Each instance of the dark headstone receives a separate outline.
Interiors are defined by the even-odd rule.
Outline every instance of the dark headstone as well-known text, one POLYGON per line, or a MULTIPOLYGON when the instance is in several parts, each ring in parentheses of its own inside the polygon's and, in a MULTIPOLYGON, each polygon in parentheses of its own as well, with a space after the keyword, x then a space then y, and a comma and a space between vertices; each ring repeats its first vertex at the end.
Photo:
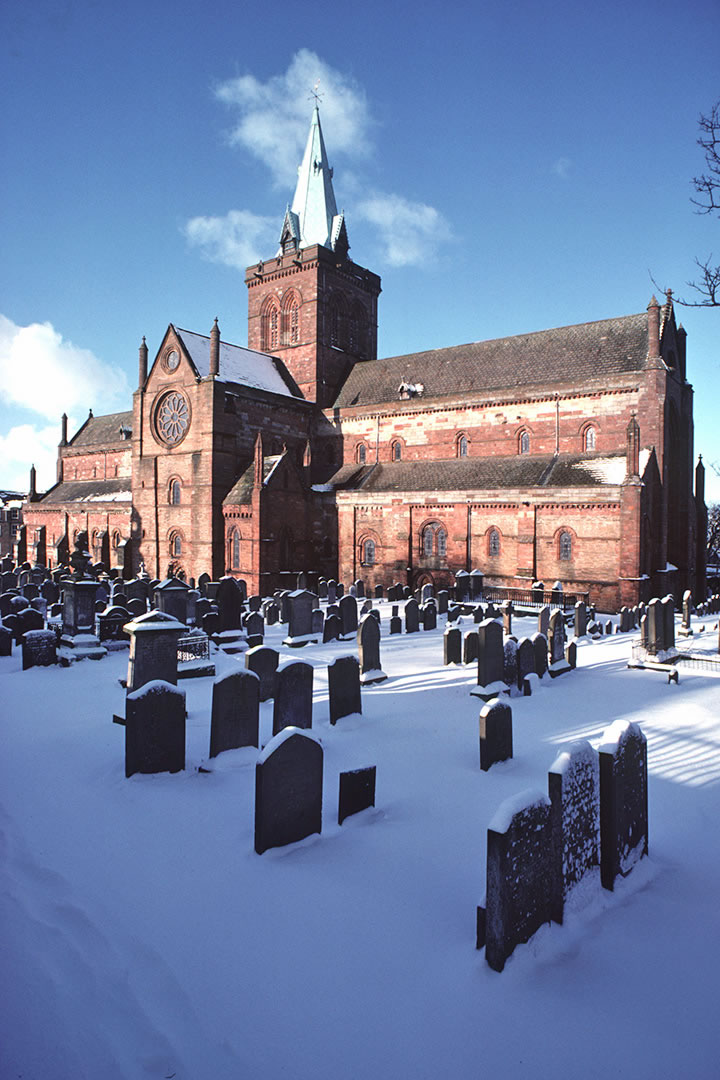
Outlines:
POLYGON ((125 739, 125 765, 126 777, 139 773, 177 772, 185 769, 185 732, 186 720, 185 693, 168 683, 159 680, 147 683, 139 689, 127 695, 126 702, 125 739))
POLYGON ((444 665, 459 664, 462 662, 462 632, 459 627, 448 626, 443 635, 444 665))
POLYGON ((361 683, 366 684, 382 681, 387 677, 381 668, 380 655, 380 629, 377 620, 371 615, 367 615, 362 619, 357 632, 357 641, 359 653, 361 672, 361 683))
POLYGON ((577 601, 574 607, 574 634, 577 639, 586 635, 587 629, 587 610, 584 601, 577 601))
POLYGON ((404 608, 405 624, 406 633, 419 632, 419 607, 414 597, 407 600, 404 608))
POLYGON ((383 599, 383 587, 380 583, 374 587, 374 599, 383 599))
POLYGON ((247 616, 245 620, 245 628, 248 638, 258 636, 262 639, 265 629, 263 616, 258 611, 251 611, 247 616))
POLYGON ((499 623, 493 619, 487 619, 478 625, 478 687, 491 690, 495 687, 501 689, 505 686, 503 678, 504 668, 503 633, 499 623))
POLYGON ((447 614, 448 609, 449 597, 448 590, 442 589, 437 592, 436 601, 437 599, 438 614, 447 614))
POLYGON ((279 659, 277 651, 267 646, 262 645, 248 649, 245 654, 245 661, 246 669, 254 672, 260 678, 260 702, 274 698, 276 675, 279 659))
POLYGON ((317 635, 320 639, 322 637, 324 628, 324 615, 322 610, 316 607, 312 612, 311 631, 313 635, 317 635))
POLYGON ((3 625, 0 628, 0 656, 10 656, 12 653, 13 635, 10 629, 3 625))
POLYGON ((255 850, 259 855, 270 848, 296 842, 312 834, 321 832, 322 820, 323 753, 321 745, 310 735, 291 728, 286 728, 273 738, 262 753, 256 767, 255 820, 255 850))
POLYGON ((238 670, 217 678, 213 684, 209 757, 214 757, 225 751, 247 746, 257 747, 259 743, 259 704, 260 682, 259 677, 252 671, 238 670))
POLYGON ((328 665, 328 685, 330 724, 334 725, 338 719, 348 715, 358 714, 362 713, 360 673, 360 664, 356 657, 352 656, 339 657, 328 665))
POLYGON ((494 970, 502 971, 506 961, 517 945, 528 941, 541 925, 552 920, 555 888, 553 878, 555 868, 552 856, 552 826, 550 800, 544 795, 526 792, 502 803, 489 825, 487 837, 487 904, 485 920, 485 947, 487 964, 494 970))
POLYGON ((504 639, 503 650, 503 682, 510 688, 518 687, 518 666, 517 657, 518 645, 516 640, 512 637, 508 637, 504 639))
POLYGON ((479 723, 480 766, 483 771, 488 771, 493 764, 512 758, 513 754, 512 725, 512 711, 510 705, 498 699, 493 699, 485 705, 480 714, 479 723))
POLYGON ((273 717, 273 735, 288 727, 307 729, 312 727, 313 670, 312 664, 296 661, 277 669, 275 685, 273 717))
POLYGON ((50 666, 57 663, 57 636, 54 630, 35 629, 25 632, 22 637, 22 669, 26 670, 36 666, 50 666))
POLYGON ((517 682, 518 688, 522 690, 524 682, 528 675, 535 672, 535 655, 532 641, 526 637, 520 640, 517 646, 517 682))
POLYGON ((639 859, 648 854, 648 814, 647 747, 645 736, 637 725, 631 722, 618 720, 605 731, 599 750, 600 774, 600 815, 601 881, 606 889, 613 890, 615 879, 619 876, 626 877, 639 859))
POLYGON ((342 631, 342 624, 339 615, 333 614, 325 618, 323 629, 323 643, 327 643, 339 639, 342 631))
POLYGON ((565 625, 562 611, 557 609, 552 612, 550 619, 548 643, 549 651, 549 661, 550 665, 560 664, 561 666, 565 664, 565 645, 566 641, 565 632, 565 625))
POLYGON ((338 825, 342 823, 348 817, 375 806, 376 766, 339 773, 338 825))
POLYGON ((398 634, 402 634, 402 620, 399 615, 391 616, 389 630, 390 635, 398 634))
POLYGON ((420 608, 424 631, 428 631, 436 629, 437 623, 437 610, 434 602, 425 602, 421 609, 420 608))
POLYGON ((186 627, 171 616, 157 611, 152 611, 125 624, 124 629, 130 636, 130 650, 128 666, 127 685, 128 692, 138 691, 145 683, 159 681, 173 685, 177 683, 177 641, 186 631, 186 627))
POLYGON ((342 637, 358 632, 358 613, 357 602, 354 596, 347 595, 342 597, 339 604, 342 627, 342 637))
POLYGON ((239 629, 241 625, 241 619, 243 608, 243 597, 235 579, 229 576, 222 578, 218 584, 216 599, 219 619, 218 629, 220 633, 239 629))
POLYGON ((664 620, 664 646, 665 650, 674 650, 675 646, 675 608, 673 596, 669 595, 662 599, 661 604, 664 620))
POLYGON ((554 878, 557 889, 554 905, 554 921, 562 922, 564 902, 571 889, 589 872, 599 866, 599 764, 597 751, 587 741, 583 740, 572 744, 558 755, 548 774, 548 792, 552 806, 553 844, 556 867, 554 878))
POLYGON ((200 624, 203 631, 209 638, 219 632, 219 616, 217 612, 212 610, 201 616, 200 624))
POLYGON ((503 629, 505 634, 508 635, 512 634, 512 618, 514 611, 512 602, 508 600, 503 602, 501 606, 501 610, 503 622, 503 629))
POLYGON ((464 634, 463 643, 463 663, 466 664, 472 663, 477 661, 479 652, 479 638, 477 630, 471 630, 464 634))
POLYGON ((547 638, 542 634, 538 632, 533 635, 531 639, 534 653, 534 669, 539 678, 542 678, 546 673, 548 669, 548 645, 547 638))

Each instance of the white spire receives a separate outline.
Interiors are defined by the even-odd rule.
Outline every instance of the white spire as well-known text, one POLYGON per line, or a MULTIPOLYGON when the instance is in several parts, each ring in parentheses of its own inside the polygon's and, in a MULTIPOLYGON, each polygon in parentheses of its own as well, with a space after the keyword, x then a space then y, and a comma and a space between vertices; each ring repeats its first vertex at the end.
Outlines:
POLYGON ((298 171, 298 180, 292 204, 286 216, 283 232, 283 241, 288 232, 295 238, 298 248, 306 248, 317 244, 335 250, 338 239, 344 231, 343 226, 344 215, 338 213, 332 183, 333 170, 329 166, 320 123, 318 107, 316 103, 303 159, 298 171))

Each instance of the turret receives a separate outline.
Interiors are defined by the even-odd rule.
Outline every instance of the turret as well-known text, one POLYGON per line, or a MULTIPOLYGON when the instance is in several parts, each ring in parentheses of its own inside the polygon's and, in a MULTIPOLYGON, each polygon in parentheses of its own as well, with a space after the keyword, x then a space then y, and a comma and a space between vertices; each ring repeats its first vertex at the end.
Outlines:
POLYGON ((210 335, 210 352, 209 373, 211 377, 219 376, 220 339, 220 333, 216 316, 210 335))
POLYGON ((145 337, 144 335, 139 350, 139 362, 138 385, 138 389, 143 390, 147 381, 148 363, 148 350, 145 337))

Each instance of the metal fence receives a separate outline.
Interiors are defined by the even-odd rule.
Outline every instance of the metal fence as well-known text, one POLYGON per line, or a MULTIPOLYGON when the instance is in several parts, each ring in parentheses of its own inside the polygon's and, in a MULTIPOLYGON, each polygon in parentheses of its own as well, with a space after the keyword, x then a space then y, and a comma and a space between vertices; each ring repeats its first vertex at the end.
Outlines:
POLYGON ((514 605, 539 609, 546 605, 564 610, 572 609, 579 600, 589 605, 589 592, 574 593, 543 589, 525 589, 510 587, 494 586, 483 583, 482 596, 477 598, 485 602, 501 603, 507 600, 512 601, 514 605))
POLYGON ((177 644, 177 660, 179 664, 195 661, 209 661, 210 657, 209 638, 204 634, 197 634, 179 638, 177 644))

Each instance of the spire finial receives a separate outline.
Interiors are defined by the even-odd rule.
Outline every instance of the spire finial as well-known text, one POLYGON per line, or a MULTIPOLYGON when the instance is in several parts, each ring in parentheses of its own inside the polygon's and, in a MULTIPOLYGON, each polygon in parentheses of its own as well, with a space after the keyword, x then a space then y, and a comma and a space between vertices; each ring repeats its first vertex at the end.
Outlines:
POLYGON ((320 84, 319 78, 314 85, 309 95, 309 99, 314 99, 315 104, 315 108, 318 109, 321 100, 324 95, 319 92, 318 88, 320 84))

